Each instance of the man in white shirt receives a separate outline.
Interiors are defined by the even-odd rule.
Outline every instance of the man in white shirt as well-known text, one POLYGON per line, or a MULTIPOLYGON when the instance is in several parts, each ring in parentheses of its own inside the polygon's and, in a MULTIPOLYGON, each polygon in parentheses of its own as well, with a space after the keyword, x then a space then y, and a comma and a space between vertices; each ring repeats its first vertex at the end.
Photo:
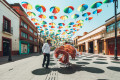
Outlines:
POLYGON ((50 60, 50 47, 51 41, 49 40, 48 39, 46 44, 45 42, 42 48, 42 50, 44 57, 42 67, 44 67, 44 65, 47 57, 47 61, 46 68, 48 68, 50 60))

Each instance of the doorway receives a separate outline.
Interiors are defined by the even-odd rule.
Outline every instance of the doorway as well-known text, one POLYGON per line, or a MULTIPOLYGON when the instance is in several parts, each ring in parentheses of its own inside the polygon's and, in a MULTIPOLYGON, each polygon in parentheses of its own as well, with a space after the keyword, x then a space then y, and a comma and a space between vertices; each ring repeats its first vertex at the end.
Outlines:
POLYGON ((30 45, 30 53, 34 53, 34 45, 30 45))
MULTIPOLYGON (((114 55, 115 42, 114 40, 110 40, 109 42, 108 40, 108 51, 109 55, 114 55)), ((117 55, 120 55, 120 39, 118 39, 117 44, 117 55)))
POLYGON ((99 42, 99 53, 102 53, 103 47, 103 42, 99 42))
POLYGON ((85 45, 83 45, 83 52, 85 52, 85 45))
POLYGON ((3 56, 9 56, 9 54, 11 50, 10 51, 11 47, 11 40, 9 39, 3 38, 3 56))
POLYGON ((89 42, 89 53, 94 53, 93 44, 93 42, 89 42))

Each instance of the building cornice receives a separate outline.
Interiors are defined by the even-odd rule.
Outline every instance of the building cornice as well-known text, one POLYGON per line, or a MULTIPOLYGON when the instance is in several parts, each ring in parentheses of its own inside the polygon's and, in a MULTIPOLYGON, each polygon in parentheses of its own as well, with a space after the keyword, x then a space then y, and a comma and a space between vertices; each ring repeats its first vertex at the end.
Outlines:
POLYGON ((20 16, 10 5, 6 0, 0 0, 0 2, 4 5, 12 12, 18 17, 20 17, 20 16))

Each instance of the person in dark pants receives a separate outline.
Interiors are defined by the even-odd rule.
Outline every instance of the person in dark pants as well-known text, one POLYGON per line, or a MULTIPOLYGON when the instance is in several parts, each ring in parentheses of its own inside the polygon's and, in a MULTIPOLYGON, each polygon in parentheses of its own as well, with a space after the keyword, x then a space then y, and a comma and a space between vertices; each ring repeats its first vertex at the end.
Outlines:
POLYGON ((50 50, 51 40, 47 40, 47 43, 44 44, 42 48, 42 50, 44 57, 42 66, 43 68, 46 60, 47 60, 46 68, 48 68, 50 60, 50 50))

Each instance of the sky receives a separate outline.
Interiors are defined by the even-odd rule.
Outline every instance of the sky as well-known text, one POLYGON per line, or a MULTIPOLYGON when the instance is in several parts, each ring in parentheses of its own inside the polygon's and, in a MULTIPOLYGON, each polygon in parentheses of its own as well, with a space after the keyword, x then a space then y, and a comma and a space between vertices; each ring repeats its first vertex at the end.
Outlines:
MULTIPOLYGON (((31 11, 36 13, 36 15, 37 15, 41 14, 35 9, 35 5, 42 5, 46 7, 46 12, 42 14, 46 15, 47 18, 45 20, 49 26, 50 21, 51 22, 53 21, 52 20, 49 19, 49 15, 50 16, 54 14, 49 11, 52 6, 56 6, 60 8, 60 12, 55 15, 59 18, 56 20, 54 20, 53 22, 57 24, 59 23, 63 23, 64 21, 60 19, 60 16, 64 15, 68 15, 69 18, 65 21, 66 26, 69 22, 76 22, 78 20, 85 20, 85 17, 82 17, 82 14, 86 12, 91 12, 91 13, 96 9, 91 9, 90 6, 97 1, 104 1, 102 0, 6 0, 7 2, 11 4, 14 3, 20 3, 21 5, 21 2, 25 1, 29 3, 33 6, 33 9, 31 10, 24 10, 27 11, 31 11), (72 6, 74 7, 74 11, 72 13, 68 14, 64 13, 63 9, 67 7, 68 6, 72 6), (77 10, 78 8, 81 4, 86 4, 88 5, 88 9, 82 13, 83 12, 80 12, 77 10), (71 14, 72 15, 74 14, 79 14, 80 16, 79 18, 75 20, 71 18, 71 14)), ((97 15, 98 14, 92 14, 89 16, 94 18, 90 21, 84 21, 83 25, 84 24, 82 28, 80 28, 80 30, 73 35, 72 38, 76 37, 77 36, 82 36, 84 32, 89 32, 102 25, 106 22, 105 21, 113 16, 114 16, 114 3, 110 3, 108 4, 104 4, 98 8, 103 10, 102 11, 102 12, 97 15)), ((117 14, 118 13, 120 12, 120 4, 118 4, 117 14)), ((33 17, 36 18, 40 21, 39 22, 42 20, 37 17, 33 17)), ((118 0, 118 3, 120 3, 120 0, 118 0)), ((57 28, 54 29, 57 31, 57 28)), ((30 16, 29 18, 31 18, 30 16)), ((64 27, 63 29, 65 29, 64 27)))

